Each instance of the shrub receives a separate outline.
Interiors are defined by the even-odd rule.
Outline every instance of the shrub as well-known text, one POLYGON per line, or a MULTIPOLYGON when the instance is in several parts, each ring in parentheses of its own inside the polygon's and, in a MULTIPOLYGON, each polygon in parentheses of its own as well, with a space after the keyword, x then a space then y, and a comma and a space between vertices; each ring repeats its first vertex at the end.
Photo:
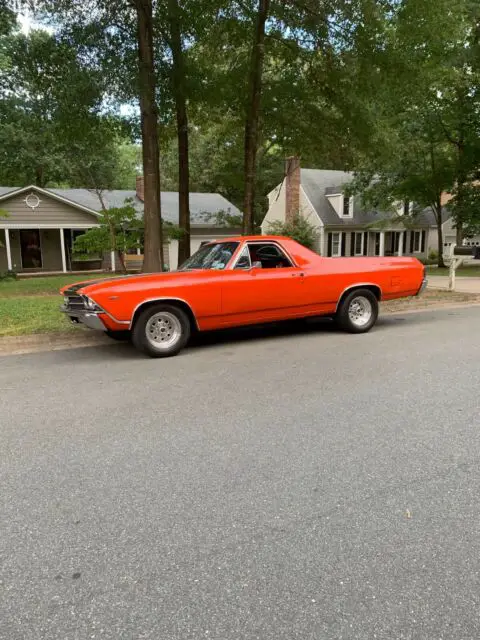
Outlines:
POLYGON ((428 259, 432 261, 437 261, 438 259, 438 251, 431 249, 428 255, 428 259))
POLYGON ((315 226, 299 214, 296 214, 291 222, 276 221, 269 223, 269 231, 272 235, 285 236, 289 237, 306 247, 313 250, 317 238, 318 232, 315 226))
POLYGON ((0 272, 0 281, 16 280, 17 276, 16 272, 9 270, 10 271, 0 272))

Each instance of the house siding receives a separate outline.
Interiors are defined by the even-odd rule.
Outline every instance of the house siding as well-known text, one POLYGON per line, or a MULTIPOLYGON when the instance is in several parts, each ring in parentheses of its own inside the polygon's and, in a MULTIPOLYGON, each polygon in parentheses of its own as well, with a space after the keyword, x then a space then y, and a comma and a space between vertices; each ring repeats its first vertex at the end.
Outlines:
POLYGON ((7 228, 17 225, 31 225, 31 228, 38 228, 42 225, 57 225, 59 227, 75 228, 76 225, 90 225, 94 226, 98 223, 98 219, 94 215, 81 211, 76 208, 65 203, 60 202, 43 194, 38 194, 40 201, 40 205, 33 210, 25 204, 25 199, 31 192, 24 192, 24 193, 2 201, 0 207, 8 213, 8 218, 0 218, 0 227, 7 228))
MULTIPOLYGON (((277 221, 285 223, 286 191, 285 181, 269 194, 269 207, 266 215, 262 222, 261 229, 262 235, 268 235, 271 231, 270 224, 277 221)), ((314 209, 308 199, 303 188, 304 187, 300 187, 300 215, 313 225, 317 230, 317 235, 313 250, 321 254, 323 245, 321 229, 323 225, 314 209)))

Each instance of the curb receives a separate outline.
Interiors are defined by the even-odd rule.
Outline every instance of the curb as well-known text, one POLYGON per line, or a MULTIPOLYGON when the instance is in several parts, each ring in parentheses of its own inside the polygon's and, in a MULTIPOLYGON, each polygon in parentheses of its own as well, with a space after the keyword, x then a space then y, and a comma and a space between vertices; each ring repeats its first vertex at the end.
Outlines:
POLYGON ((21 336, 7 336, 0 338, 0 356, 17 355, 40 352, 110 345, 114 342, 102 334, 85 330, 79 334, 71 333, 34 334, 21 336))

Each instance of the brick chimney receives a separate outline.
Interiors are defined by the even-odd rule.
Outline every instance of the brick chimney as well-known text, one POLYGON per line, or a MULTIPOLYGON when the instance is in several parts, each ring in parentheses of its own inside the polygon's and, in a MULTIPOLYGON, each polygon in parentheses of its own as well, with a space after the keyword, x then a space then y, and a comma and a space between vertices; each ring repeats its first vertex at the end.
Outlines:
POLYGON ((298 156, 291 156, 285 160, 285 184, 286 188, 285 203, 285 220, 287 223, 292 221, 296 214, 298 214, 300 209, 300 160, 298 156))
POLYGON ((139 200, 143 202, 144 200, 144 176, 137 176, 136 179, 136 194, 139 200))

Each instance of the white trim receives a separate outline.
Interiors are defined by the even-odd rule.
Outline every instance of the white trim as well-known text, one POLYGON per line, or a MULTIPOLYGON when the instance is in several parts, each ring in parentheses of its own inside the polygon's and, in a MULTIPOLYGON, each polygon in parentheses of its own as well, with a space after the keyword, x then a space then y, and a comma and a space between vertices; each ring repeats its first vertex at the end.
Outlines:
POLYGON ((111 271, 114 272, 116 271, 115 256, 115 252, 113 251, 110 252, 111 267, 111 271))
POLYGON ((170 301, 178 301, 182 302, 189 308, 191 312, 196 325, 197 329, 199 329, 197 319, 190 304, 184 299, 178 297, 172 296, 163 296, 165 297, 149 298, 144 300, 135 307, 132 314, 130 321, 121 321, 122 324, 129 324, 129 329, 132 329, 133 325, 133 321, 136 313, 143 305, 153 302, 165 300, 170 301))
POLYGON ((370 282, 360 282, 352 285, 350 285, 345 289, 343 290, 338 299, 336 307, 336 312, 338 309, 338 307, 342 298, 348 291, 364 286, 370 286, 374 287, 380 291, 380 301, 383 297, 383 292, 381 288, 378 284, 370 282))
POLYGON ((75 230, 78 229, 78 230, 96 228, 100 226, 99 224, 81 224, 77 223, 71 224, 63 224, 60 226, 59 224, 43 223, 36 222, 28 223, 0 223, 0 228, 7 229, 5 228, 14 229, 56 229, 63 228, 75 230))
POLYGON ((9 230, 7 227, 5 230, 5 242, 7 258, 7 269, 12 272, 12 261, 11 250, 10 239, 9 230))
POLYGON ((65 246, 64 230, 62 227, 60 230, 59 228, 60 238, 61 253, 62 261, 62 269, 65 274, 67 271, 66 257, 65 246))
MULTIPOLYGON (((68 204, 73 207, 93 215, 98 218, 102 215, 99 212, 79 204, 69 199, 52 192, 47 189, 44 189, 35 185, 28 185, 28 186, 8 192, 0 196, 0 201, 12 198, 22 194, 27 191, 34 190, 44 195, 52 198, 60 202, 68 204)), ((101 205, 100 200, 98 205, 101 205)), ((88 192, 88 189, 84 190, 88 192)))

